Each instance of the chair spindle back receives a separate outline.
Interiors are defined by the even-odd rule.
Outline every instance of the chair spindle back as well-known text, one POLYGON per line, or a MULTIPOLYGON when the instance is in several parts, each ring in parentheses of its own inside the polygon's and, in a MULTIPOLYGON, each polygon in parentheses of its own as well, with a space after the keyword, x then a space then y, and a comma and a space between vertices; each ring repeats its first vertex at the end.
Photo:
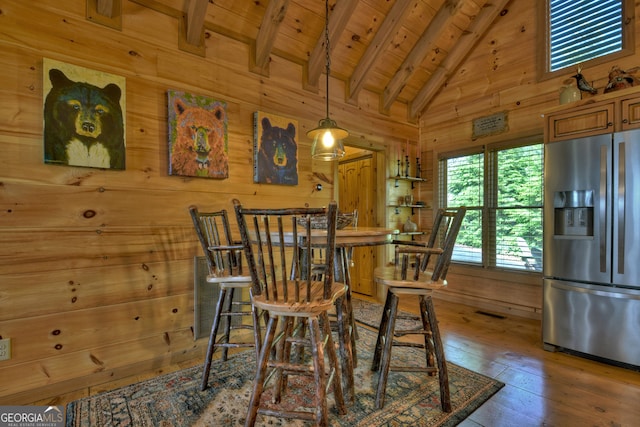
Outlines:
POLYGON ((234 199, 234 206, 250 274, 254 282, 253 293, 275 303, 306 304, 330 298, 333 279, 333 267, 335 248, 335 236, 337 212, 337 206, 334 201, 326 208, 247 209, 234 199), (321 248, 324 254, 320 265, 316 264, 317 260, 312 262, 312 250, 321 248), (312 221, 326 221, 327 230, 312 230, 310 226, 312 221), (314 286, 316 276, 323 281, 324 287, 314 286), (319 271, 325 273, 317 276, 313 273, 319 271))
POLYGON ((395 260, 396 268, 401 268, 401 280, 406 280, 408 271, 411 264, 408 259, 413 255, 417 258, 413 266, 413 280, 418 280, 420 275, 427 270, 431 255, 437 255, 431 274, 431 282, 445 281, 451 261, 454 246, 466 212, 466 208, 461 207, 457 209, 439 209, 436 214, 430 238, 425 245, 408 245, 398 241, 395 247, 395 260))
POLYGON ((199 212, 196 206, 190 206, 189 209, 195 229, 204 253, 206 259, 210 274, 216 276, 227 275, 225 276, 238 275, 242 275, 242 257, 241 257, 243 246, 238 242, 233 241, 230 228, 227 210, 223 210, 212 212, 199 212))

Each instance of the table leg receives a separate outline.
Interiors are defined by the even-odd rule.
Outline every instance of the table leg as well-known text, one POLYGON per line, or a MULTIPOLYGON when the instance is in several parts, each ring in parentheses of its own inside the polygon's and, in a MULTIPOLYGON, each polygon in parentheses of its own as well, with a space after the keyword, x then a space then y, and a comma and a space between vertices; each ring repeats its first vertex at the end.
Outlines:
POLYGON ((342 247, 336 247, 336 259, 334 271, 335 279, 338 282, 344 283, 347 287, 347 291, 345 297, 345 314, 347 317, 348 331, 349 335, 348 338, 351 342, 353 366, 357 368, 357 357, 355 340, 357 339, 357 331, 354 314, 353 315, 350 269, 350 248, 342 247))

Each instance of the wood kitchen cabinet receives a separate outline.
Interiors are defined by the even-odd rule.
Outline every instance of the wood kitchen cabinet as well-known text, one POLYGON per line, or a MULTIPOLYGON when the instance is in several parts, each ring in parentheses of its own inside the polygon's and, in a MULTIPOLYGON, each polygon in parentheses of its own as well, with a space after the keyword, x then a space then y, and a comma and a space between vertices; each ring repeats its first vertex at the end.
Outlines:
POLYGON ((640 87, 617 93, 610 93, 554 108, 545 114, 545 141, 552 142, 640 128, 640 87))
POLYGON ((640 95, 630 98, 626 98, 621 101, 621 130, 627 130, 640 128, 640 95))
POLYGON ((614 103, 610 102, 598 103, 598 105, 573 109, 567 112, 549 114, 546 119, 546 141, 551 142, 613 132, 614 103))

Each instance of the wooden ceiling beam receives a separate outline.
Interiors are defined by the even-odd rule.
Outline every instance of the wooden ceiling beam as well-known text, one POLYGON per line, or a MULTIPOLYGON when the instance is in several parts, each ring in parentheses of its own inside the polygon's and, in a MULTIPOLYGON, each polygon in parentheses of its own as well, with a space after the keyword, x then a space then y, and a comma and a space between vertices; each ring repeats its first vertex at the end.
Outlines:
POLYGON ((455 16, 460 10, 467 0, 447 0, 440 8, 398 70, 387 85, 383 91, 382 106, 382 111, 388 111, 399 95, 401 91, 429 52, 434 49, 437 38, 444 29, 451 24, 455 16))
POLYGON ((364 84, 369 72, 373 70, 373 65, 385 50, 385 48, 390 42, 401 26, 406 15, 410 9, 410 5, 413 4, 413 0, 397 0, 394 4, 363 55, 353 72, 349 80, 347 101, 354 103, 358 95, 364 84))
POLYGON ((206 13, 207 12, 208 0, 189 0, 189 1, 186 19, 186 41, 190 44, 197 46, 201 45, 204 29, 204 25, 206 13))
POLYGON ((101 15, 111 18, 114 16, 114 9, 115 5, 113 0, 97 0, 96 11, 101 15))
POLYGON ((290 1, 288 0, 270 0, 262 20, 260 28, 251 55, 250 67, 252 71, 262 74, 268 75, 268 69, 269 59, 275 40, 286 14, 290 1))
POLYGON ((122 0, 86 0, 86 18, 91 21, 117 30, 122 30, 122 0))
MULTIPOLYGON (((358 0, 341 0, 336 2, 332 12, 329 18, 328 30, 331 50, 334 45, 334 41, 339 39, 354 11, 358 3, 358 0)), ((324 19, 323 20, 323 30, 310 56, 307 66, 306 88, 317 88, 319 79, 321 74, 325 69, 325 42, 324 19)))
POLYGON ((470 25, 467 32, 463 34, 454 47, 439 65, 428 81, 421 89, 416 96, 410 103, 409 108, 409 117, 415 119, 428 105, 443 86, 446 81, 460 64, 464 60, 480 38, 484 35, 498 16, 506 14, 505 8, 510 0, 493 0, 484 5, 474 20, 470 25))

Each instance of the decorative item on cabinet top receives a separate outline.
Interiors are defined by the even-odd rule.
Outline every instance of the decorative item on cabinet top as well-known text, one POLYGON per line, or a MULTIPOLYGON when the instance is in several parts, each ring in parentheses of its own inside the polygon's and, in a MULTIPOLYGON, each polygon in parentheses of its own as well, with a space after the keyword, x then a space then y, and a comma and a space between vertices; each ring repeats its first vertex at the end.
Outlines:
POLYGON ((560 90, 560 104, 564 104, 581 100, 582 99, 581 92, 574 84, 573 79, 568 79, 563 82, 563 86, 560 90))
POLYGON ((609 73, 609 81, 604 90, 604 93, 607 93, 615 91, 632 87, 640 82, 640 80, 634 74, 637 72, 639 67, 635 67, 627 71, 621 69, 615 64, 611 69, 609 73))

